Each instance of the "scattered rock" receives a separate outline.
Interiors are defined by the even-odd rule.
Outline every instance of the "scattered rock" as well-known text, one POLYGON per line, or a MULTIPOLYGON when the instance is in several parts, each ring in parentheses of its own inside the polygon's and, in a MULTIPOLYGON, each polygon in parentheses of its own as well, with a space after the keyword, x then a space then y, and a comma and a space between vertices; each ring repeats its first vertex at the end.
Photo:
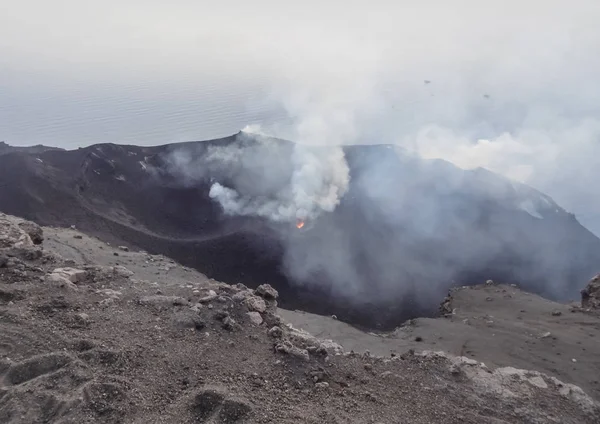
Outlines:
POLYGON ((494 283, 494 281, 492 280, 487 280, 485 284, 488 285, 493 285, 494 283))
POLYGON ((325 389, 329 388, 329 384, 326 382, 318 382, 315 384, 315 388, 318 389, 325 389))
POLYGON ((138 303, 142 305, 149 306, 167 307, 178 306, 184 306, 189 304, 187 299, 177 296, 154 295, 152 296, 145 296, 139 299, 138 303))
POLYGON ((118 246, 118 249, 124 252, 129 252, 129 248, 126 246, 118 246))
POLYGON ((232 331, 238 328, 238 325, 234 319, 229 316, 225 317, 222 322, 222 327, 227 330, 230 331, 232 331))
POLYGON ((250 311, 255 311, 260 313, 264 313, 266 310, 266 305, 265 301, 261 298, 254 296, 250 296, 243 302, 250 311))
POLYGON ((83 239, 83 236, 78 234, 77 234, 72 237, 75 239, 83 239))
POLYGON ((79 324, 85 326, 86 326, 90 324, 90 318, 88 314, 84 313, 77 313, 79 314, 75 314, 75 321, 79 324))
POLYGON ((552 316, 561 316, 562 314, 562 312, 558 310, 554 310, 552 313, 552 316))
POLYGON ((24 232, 28 234, 33 244, 37 245, 42 244, 44 239, 43 232, 42 228, 38 225, 30 221, 21 221, 18 225, 24 232))
POLYGON ((196 313, 190 310, 186 311, 181 311, 175 314, 174 321, 176 326, 180 328, 194 328, 197 330, 203 330, 206 326, 206 322, 196 313))
POLYGON ((54 270, 51 274, 53 274, 62 277, 75 284, 79 283, 85 280, 87 276, 87 271, 74 268, 67 267, 63 268, 58 268, 54 270))
POLYGON ((232 300, 239 303, 244 301, 245 299, 254 295, 252 290, 245 289, 234 294, 233 293, 232 300))
POLYGON ((212 301, 216 299, 217 297, 217 293, 213 290, 209 290, 207 295, 199 299, 198 302, 203 303, 207 303, 212 301))
POLYGON ((268 335, 275 338, 281 338, 283 334, 283 330, 278 326, 274 326, 268 331, 268 335))
POLYGON ((213 316, 216 320, 222 321, 226 318, 230 316, 230 315, 228 312, 223 310, 219 310, 218 312, 217 310, 213 316))
POLYGON ((117 252, 113 252, 114 257, 115 256, 119 256, 119 253, 117 252))
POLYGON ((546 338, 551 337, 551 332, 547 332, 543 333, 540 337, 541 338, 546 338))
POLYGON ((247 314, 251 322, 255 325, 259 326, 263 323, 263 319, 260 313, 256 312, 252 311, 254 312, 248 312, 247 314))
POLYGON ((128 278, 134 275, 134 273, 125 267, 120 265, 118 265, 113 268, 113 273, 117 276, 128 278))
POLYGON ((4 255, 0 255, 0 268, 2 268, 7 267, 8 261, 8 257, 4 255))
POLYGON ((493 298, 491 297, 486 297, 486 301, 493 301, 493 298))
POLYGON ((50 284, 58 288, 77 289, 77 286, 64 276, 54 273, 50 273, 45 278, 45 282, 50 284))
POLYGON ((295 346, 289 341, 285 341, 275 346, 275 350, 278 352, 288 354, 297 358, 299 358, 305 361, 309 361, 310 357, 308 351, 304 349, 301 349, 295 346))
POLYGON ((452 308, 452 295, 449 293, 443 300, 440 305, 439 310, 441 315, 443 316, 447 316, 451 315, 453 311, 452 308))
POLYGON ((278 297, 278 292, 273 287, 268 284, 264 284, 257 287, 254 293, 257 295, 262 297, 268 300, 276 300, 278 297))
POLYGON ((190 310, 194 312, 195 313, 199 313, 203 309, 203 305, 199 303, 197 303, 190 307, 190 310))

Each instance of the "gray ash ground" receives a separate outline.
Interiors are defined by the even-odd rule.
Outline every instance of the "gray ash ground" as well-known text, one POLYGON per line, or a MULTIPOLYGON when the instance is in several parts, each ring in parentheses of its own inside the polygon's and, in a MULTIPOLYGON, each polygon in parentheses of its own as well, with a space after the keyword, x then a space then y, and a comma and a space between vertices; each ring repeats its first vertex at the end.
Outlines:
POLYGON ((521 422, 592 423, 600 421, 600 408, 591 380, 597 377, 599 345, 585 340, 596 336, 600 322, 594 313, 562 306, 508 287, 486 286, 457 291, 449 301, 454 315, 436 320, 418 321, 384 336, 356 331, 350 339, 344 323, 321 316, 318 339, 286 324, 290 317, 295 327, 319 326, 316 316, 277 309, 275 294, 267 287, 257 291, 213 281, 166 258, 107 245, 75 230, 46 228, 44 244, 34 245, 37 227, 4 215, 0 216, 0 423, 446 423, 510 423, 521 422), (566 358, 547 367, 513 354, 527 333, 534 342, 529 355, 552 350, 545 344, 577 347, 577 362, 572 362, 576 350, 564 352, 566 358), (436 333, 451 338, 472 340, 459 352, 446 348, 443 336, 436 340, 436 333), (337 334, 342 345, 355 344, 342 353, 338 344, 325 340, 337 334), (526 317, 510 328, 505 323, 520 314, 526 317), (560 317, 546 311, 546 307, 563 308, 560 317), (524 303, 534 318, 518 312, 524 303), (549 327, 556 340, 539 333, 549 327), (494 361, 484 361, 485 356, 497 351, 494 361), (571 367, 581 367, 581 373, 566 373, 571 367), (578 342, 583 342, 589 355, 584 356, 578 342), (498 337, 497 345, 486 347, 493 337, 498 337), (462 302, 476 302, 469 310, 462 302), (566 336, 567 327, 577 329, 566 336), (591 397, 571 382, 585 388, 591 397), (446 349, 446 354, 430 352, 446 349))

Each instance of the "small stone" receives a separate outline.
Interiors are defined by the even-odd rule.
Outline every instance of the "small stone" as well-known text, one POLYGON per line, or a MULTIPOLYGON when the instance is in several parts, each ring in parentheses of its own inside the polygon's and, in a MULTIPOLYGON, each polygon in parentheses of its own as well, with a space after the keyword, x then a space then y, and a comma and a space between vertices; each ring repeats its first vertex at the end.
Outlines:
POLYGON ((199 299, 199 302, 202 303, 207 303, 212 301, 216 299, 217 297, 217 293, 213 290, 209 290, 206 296, 203 297, 199 299))
POLYGON ((124 252, 129 252, 129 248, 126 246, 118 246, 118 249, 124 252))
POLYGON ((79 324, 87 326, 88 324, 89 326, 90 320, 89 315, 85 313, 79 313, 75 315, 75 319, 79 324))
POLYGON ((372 364, 366 363, 368 364, 364 364, 364 369, 368 371, 371 371, 373 368, 372 364))
POLYGON ((266 304, 264 300, 258 297, 254 296, 250 296, 244 302, 247 307, 250 311, 255 311, 260 313, 264 313, 266 310, 266 304))
POLYGON ((65 278, 73 283, 77 283, 81 282, 85 280, 87 276, 87 271, 68 267, 64 268, 56 268, 52 273, 60 276, 65 278))
POLYGON ((336 315, 332 315, 331 318, 335 320, 337 320, 338 319, 336 315))
POLYGON ((248 312, 247 314, 251 322, 255 325, 259 326, 262 324, 263 320, 263 319, 260 313, 256 312, 248 312))
POLYGON ((139 299, 138 303, 142 305, 149 306, 165 307, 180 306, 184 306, 189 304, 187 299, 177 296, 153 295, 155 296, 146 296, 139 299))
POLYGON ((329 384, 326 382, 318 382, 315 384, 315 388, 320 390, 329 388, 329 384))
POLYGON ((276 351, 290 355, 301 359, 305 361, 309 361, 310 359, 309 353, 307 350, 298 348, 288 341, 284 341, 283 343, 278 344, 275 348, 276 351))
POLYGON ((119 256, 119 253, 117 252, 113 252, 114 257, 115 256, 119 256))
POLYGON ((82 235, 77 234, 72 237, 75 239, 83 239, 82 235))
POLYGON ((543 338, 547 338, 551 336, 551 332, 547 332, 543 333, 540 337, 543 338))
POLYGON ((487 280, 485 284, 488 285, 492 285, 494 284, 493 280, 487 280))
POLYGON ((423 340, 424 339, 420 336, 416 336, 415 339, 416 342, 422 342, 423 340))
POLYGON ((278 326, 274 326, 268 331, 268 335, 275 338, 281 338, 283 334, 283 330, 278 326))
POLYGON ((573 363, 576 363, 577 361, 574 357, 572 360, 573 363))
POLYGON ((252 296, 252 293, 249 291, 240 291, 232 296, 232 300, 236 302, 240 302, 244 301, 247 297, 252 296))
POLYGON ((177 327, 182 328, 192 328, 198 330, 203 330, 206 326, 206 322, 197 314, 192 311, 188 311, 179 313, 175 317, 175 323, 177 327))
POLYGON ((128 278, 134 275, 134 273, 125 267, 120 265, 118 265, 113 268, 113 273, 118 276, 126 278, 128 278))
POLYGON ((220 310, 216 312, 215 311, 214 318, 218 320, 223 320, 231 315, 226 311, 220 310))
POLYGON ((195 313, 200 313, 203 308, 203 305, 199 303, 197 303, 190 307, 190 310, 194 312, 195 313))
POLYGON ((552 316, 561 316, 562 314, 562 312, 558 310, 554 310, 552 313, 552 316))
POLYGON ((486 297, 486 301, 491 301, 494 299, 491 297, 486 297))
POLYGON ((230 317, 228 315, 227 317, 223 319, 222 326, 225 329, 229 331, 232 331, 236 329, 237 325, 236 321, 230 317))
POLYGON ((273 287, 268 284, 265 284, 258 286, 255 291, 255 294, 264 298, 268 300, 276 300, 278 297, 278 292, 273 287))

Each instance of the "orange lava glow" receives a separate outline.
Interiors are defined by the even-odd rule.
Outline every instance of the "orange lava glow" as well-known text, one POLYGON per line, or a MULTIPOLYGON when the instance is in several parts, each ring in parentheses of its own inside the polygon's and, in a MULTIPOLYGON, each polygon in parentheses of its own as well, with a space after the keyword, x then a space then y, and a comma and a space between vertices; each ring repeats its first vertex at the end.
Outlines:
POLYGON ((297 220, 296 227, 299 229, 303 228, 305 224, 306 223, 302 220, 297 220))

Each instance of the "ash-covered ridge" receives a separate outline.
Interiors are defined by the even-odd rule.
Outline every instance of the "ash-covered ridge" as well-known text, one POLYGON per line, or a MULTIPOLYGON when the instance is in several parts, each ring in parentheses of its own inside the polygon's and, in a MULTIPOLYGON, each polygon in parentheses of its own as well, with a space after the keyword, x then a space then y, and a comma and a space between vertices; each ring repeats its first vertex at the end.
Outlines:
POLYGON ((483 169, 465 171, 443 160, 423 160, 391 146, 381 145, 308 148, 290 142, 242 133, 223 139, 148 147, 102 144, 72 151, 14 151, 0 156, 0 210, 47 225, 76 227, 108 241, 136 246, 153 253, 163 253, 218 280, 255 286, 268 282, 280 291, 282 306, 340 317, 354 324, 374 328, 391 328, 413 316, 434 314, 441 299, 451 286, 480 283, 488 279, 515 284, 554 300, 566 300, 579 297, 579 284, 597 273, 600 262, 600 241, 547 195, 483 169), (209 194, 216 184, 234 191, 245 213, 229 212, 222 201, 209 194), (318 196, 321 206, 308 210, 307 216, 296 214, 306 202, 318 196), (295 219, 308 218, 305 226, 299 231, 295 219), (291 220, 270 218, 273 210, 291 220))

